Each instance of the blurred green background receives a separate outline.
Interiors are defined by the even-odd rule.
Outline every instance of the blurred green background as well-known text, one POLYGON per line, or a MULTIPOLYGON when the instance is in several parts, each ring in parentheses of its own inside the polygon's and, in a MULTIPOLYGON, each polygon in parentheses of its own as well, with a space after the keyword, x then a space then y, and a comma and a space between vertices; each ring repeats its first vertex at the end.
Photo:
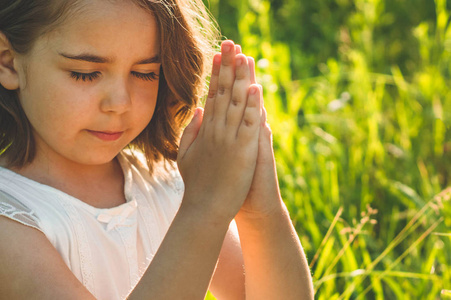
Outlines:
POLYGON ((451 190, 446 188, 451 185, 451 32, 450 23, 451 1, 441 0, 266 0, 211 0, 205 3, 217 19, 223 35, 241 44, 245 53, 256 58, 258 78, 265 91, 265 102, 274 136, 274 143, 281 190, 311 265, 317 299, 451 299, 451 190))

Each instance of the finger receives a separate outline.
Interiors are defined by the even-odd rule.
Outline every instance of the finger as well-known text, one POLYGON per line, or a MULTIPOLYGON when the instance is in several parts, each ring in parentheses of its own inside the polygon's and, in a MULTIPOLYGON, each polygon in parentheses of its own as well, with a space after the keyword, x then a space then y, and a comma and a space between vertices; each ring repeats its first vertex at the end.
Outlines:
POLYGON ((237 54, 235 60, 235 81, 233 86, 231 100, 228 108, 226 124, 231 137, 235 138, 243 117, 244 112, 248 99, 249 86, 251 85, 250 78, 250 74, 247 57, 242 54, 237 54))
POLYGON ((209 90, 207 98, 205 104, 204 115, 204 119, 206 120, 210 120, 213 118, 214 112, 214 105, 216 96, 218 89, 218 85, 219 73, 221 61, 221 53, 216 53, 213 59, 212 73, 211 74, 209 86, 209 90))
MULTIPOLYGON (((251 82, 252 84, 256 84, 257 80, 256 78, 255 65, 255 61, 253 57, 247 56, 250 72, 251 82)), ((263 92, 262 87, 263 86, 259 85, 260 93, 260 106, 263 110, 264 109, 263 96, 263 92)), ((265 115, 265 121, 263 122, 266 122, 266 117, 265 115)), ((262 114, 263 116, 263 112, 262 110, 262 114)), ((265 112, 266 114, 266 111, 265 112)))
POLYGON ((203 108, 199 107, 195 109, 195 111, 194 116, 189 124, 185 129, 181 138, 180 142, 179 151, 177 159, 179 161, 185 154, 190 147, 192 143, 193 143, 197 136, 203 119, 203 108))
POLYGON ((267 121, 267 112, 265 108, 265 107, 262 106, 262 111, 261 122, 262 120, 261 124, 262 126, 266 125, 267 121))
POLYGON ((254 84, 258 81, 256 79, 255 64, 255 59, 254 61, 253 57, 248 56, 247 58, 251 76, 251 83, 254 84))
POLYGON ((233 42, 229 40, 222 42, 221 49, 221 63, 218 78, 218 88, 217 93, 215 98, 214 113, 214 118, 218 125, 220 124, 225 125, 226 115, 227 109, 229 105, 232 93, 233 84, 235 80, 235 46, 233 42))
POLYGON ((254 84, 249 87, 248 101, 247 101, 242 120, 238 133, 238 138, 245 141, 250 141, 258 139, 261 120, 260 94, 258 85, 254 84))
POLYGON ((262 117, 264 117, 262 121, 265 125, 267 118, 267 113, 265 108, 264 105, 263 89, 262 85, 258 84, 260 96, 260 106, 262 110, 262 117))
POLYGON ((240 45, 235 45, 235 54, 238 54, 242 53, 242 49, 240 45))
POLYGON ((258 156, 258 161, 263 162, 270 162, 274 160, 273 155, 274 155, 272 147, 272 133, 269 124, 265 123, 264 126, 260 126, 259 138, 258 145, 259 143, 258 156))

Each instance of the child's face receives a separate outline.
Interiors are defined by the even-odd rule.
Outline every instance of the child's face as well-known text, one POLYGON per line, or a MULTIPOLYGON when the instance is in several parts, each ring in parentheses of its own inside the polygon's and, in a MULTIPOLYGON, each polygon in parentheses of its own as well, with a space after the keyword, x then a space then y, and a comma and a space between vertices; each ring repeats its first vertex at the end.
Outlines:
POLYGON ((159 39, 156 21, 152 15, 128 1, 88 0, 81 12, 67 17, 63 24, 54 31, 38 39, 31 53, 17 60, 20 79, 19 97, 24 110, 33 128, 36 142, 37 156, 62 162, 67 161, 89 165, 106 163, 110 161, 146 127, 152 117, 156 102, 158 88, 159 60, 159 39))

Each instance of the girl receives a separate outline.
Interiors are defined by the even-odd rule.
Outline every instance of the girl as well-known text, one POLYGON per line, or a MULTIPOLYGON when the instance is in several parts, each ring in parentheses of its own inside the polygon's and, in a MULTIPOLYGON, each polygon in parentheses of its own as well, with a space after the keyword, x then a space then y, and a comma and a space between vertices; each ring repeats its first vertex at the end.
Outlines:
POLYGON ((214 55, 210 87, 204 110, 195 107, 202 93, 210 44, 208 18, 201 1, 175 0, 148 1, 74 0, 1 0, 0 5, 0 271, 0 296, 7 299, 203 299, 208 288, 220 299, 312 299, 311 279, 304 254, 278 190, 270 134, 262 104, 261 88, 255 82, 253 61, 242 54, 240 48, 231 41, 222 42, 221 53, 214 55), (194 116, 179 143, 180 129, 194 108, 194 116), (169 162, 176 160, 178 168, 169 162))

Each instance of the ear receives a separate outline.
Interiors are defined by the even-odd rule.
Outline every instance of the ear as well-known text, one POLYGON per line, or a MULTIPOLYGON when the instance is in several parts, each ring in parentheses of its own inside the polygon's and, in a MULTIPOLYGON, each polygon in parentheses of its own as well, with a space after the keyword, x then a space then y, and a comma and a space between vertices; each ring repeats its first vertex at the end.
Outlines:
POLYGON ((5 88, 9 90, 15 90, 19 88, 19 81, 18 74, 14 66, 15 55, 16 55, 9 42, 5 35, 0 31, 0 84, 5 88))

